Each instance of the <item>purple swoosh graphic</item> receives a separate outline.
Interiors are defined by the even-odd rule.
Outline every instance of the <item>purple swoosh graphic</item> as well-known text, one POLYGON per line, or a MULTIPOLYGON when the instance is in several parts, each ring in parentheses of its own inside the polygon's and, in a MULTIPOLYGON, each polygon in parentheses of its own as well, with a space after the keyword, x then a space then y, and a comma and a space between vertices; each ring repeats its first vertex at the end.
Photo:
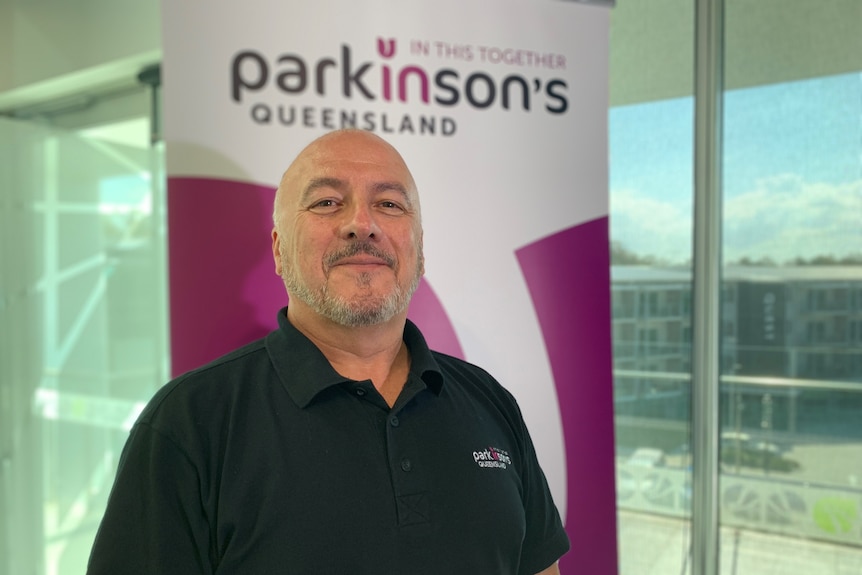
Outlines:
MULTIPOLYGON (((613 416, 611 363, 609 265, 606 217, 564 231, 518 250, 516 254, 527 282, 543 332, 553 372, 561 412, 567 456, 567 527, 573 549, 562 561, 562 573, 580 572, 601 575, 616 573, 616 537, 613 456, 613 416)), ((176 376, 270 332, 276 326, 275 311, 288 302, 281 279, 274 272, 270 246, 271 214, 274 188, 246 183, 213 179, 171 177, 168 181, 168 209, 172 371, 176 376)), ((424 277, 410 305, 409 316, 420 327, 432 348, 464 359, 464 354, 448 314, 424 277)))
POLYGON ((167 200, 171 351, 172 373, 178 375, 214 359, 244 344, 266 335, 276 324, 276 311, 288 301, 280 278, 274 273, 270 245, 271 216, 274 188, 217 179, 172 177, 168 179, 167 200))
POLYGON ((517 250, 516 254, 527 284, 540 323, 554 378, 561 414, 567 458, 567 490, 566 529, 572 544, 571 551, 561 560, 561 572, 597 575, 617 575, 613 407, 608 220, 604 217, 565 230, 517 250))
MULTIPOLYGON (((275 188, 234 181, 202 178, 170 177, 167 192, 171 354, 173 376, 184 373, 247 343, 264 336, 277 326, 276 311, 288 301, 281 278, 275 274, 271 252, 272 206, 275 188)), ((432 348, 463 358, 463 353, 453 327, 441 303, 427 281, 423 277, 410 305, 409 315, 422 331, 432 348)))
POLYGON ((408 316, 420 329, 425 337, 429 347, 435 350, 461 359, 465 359, 464 353, 452 324, 442 304, 424 276, 413 295, 408 310, 408 316))

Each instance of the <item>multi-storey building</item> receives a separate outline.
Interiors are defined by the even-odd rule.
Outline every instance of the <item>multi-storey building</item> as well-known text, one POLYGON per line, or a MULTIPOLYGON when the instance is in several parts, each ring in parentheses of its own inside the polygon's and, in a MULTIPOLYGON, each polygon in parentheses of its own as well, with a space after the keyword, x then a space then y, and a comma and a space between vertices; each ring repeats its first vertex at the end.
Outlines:
MULTIPOLYGON (((738 427, 798 430, 800 423, 816 429, 817 422, 806 420, 806 404, 816 404, 819 419, 845 414, 848 404, 841 401, 839 389, 862 389, 862 266, 823 266, 767 267, 739 266, 726 268, 723 280, 721 370, 726 385, 722 385, 724 423, 738 427), (826 394, 835 405, 819 405, 826 394)), ((612 287, 616 413, 639 417, 658 417, 682 420, 688 419, 691 363, 691 270, 638 266, 613 266, 612 287)), ((847 396, 855 403, 861 395, 858 391, 847 396)))

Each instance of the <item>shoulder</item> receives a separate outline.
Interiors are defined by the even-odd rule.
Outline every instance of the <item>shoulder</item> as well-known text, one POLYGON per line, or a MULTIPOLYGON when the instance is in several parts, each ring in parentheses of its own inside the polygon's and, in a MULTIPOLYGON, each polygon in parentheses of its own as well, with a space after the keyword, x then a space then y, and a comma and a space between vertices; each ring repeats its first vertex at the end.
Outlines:
POLYGON ((446 378, 459 383, 473 384, 482 386, 511 397, 511 395, 490 373, 483 368, 477 365, 456 357, 435 351, 430 351, 433 357, 440 369, 442 375, 446 378))
POLYGON ((462 359, 440 352, 431 350, 431 354, 444 376, 453 377, 457 379, 461 379, 474 380, 488 383, 492 381, 495 385, 499 385, 489 372, 479 366, 462 359))
POLYGON ((200 367, 185 373, 171 380, 158 390, 139 417, 139 422, 152 422, 162 412, 174 406, 178 409, 188 410, 198 403, 214 405, 233 397, 242 386, 260 376, 261 372, 272 371, 267 353, 264 339, 260 339, 228 353, 200 367))
POLYGON ((503 412, 512 423, 519 426, 522 419, 520 409, 515 398, 498 380, 482 367, 469 362, 443 353, 432 351, 433 356, 440 370, 443 380, 443 388, 444 392, 458 398, 467 398, 475 402, 491 405, 496 409, 503 412))

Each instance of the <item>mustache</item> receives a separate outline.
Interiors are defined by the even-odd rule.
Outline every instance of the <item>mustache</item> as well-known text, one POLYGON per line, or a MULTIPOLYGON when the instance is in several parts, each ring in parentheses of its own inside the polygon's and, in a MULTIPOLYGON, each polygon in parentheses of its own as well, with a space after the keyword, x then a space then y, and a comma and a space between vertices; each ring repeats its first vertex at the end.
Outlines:
POLYGON ((326 255, 325 260, 325 266, 330 267, 336 264, 341 260, 361 254, 366 254, 384 261, 390 267, 395 267, 395 258, 390 254, 381 250, 369 242, 355 242, 326 255))

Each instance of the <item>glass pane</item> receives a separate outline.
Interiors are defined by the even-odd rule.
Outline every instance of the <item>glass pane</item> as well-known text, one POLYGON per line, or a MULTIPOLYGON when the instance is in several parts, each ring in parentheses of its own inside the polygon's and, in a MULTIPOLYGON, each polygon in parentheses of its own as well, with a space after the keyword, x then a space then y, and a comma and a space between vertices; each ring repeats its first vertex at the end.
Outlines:
POLYGON ((693 4, 683 1, 660 3, 619 3, 612 13, 611 31, 610 192, 617 494, 621 575, 659 575, 685 572, 688 562, 691 481, 690 432, 691 340, 691 290, 693 143, 693 4))
POLYGON ((3 462, 3 525, 0 535, 9 573, 82 574, 118 459, 132 421, 167 376, 164 236, 160 206, 160 153, 148 147, 126 146, 20 122, 1 121, 0 138, 9 152, 0 156, 0 173, 7 174, 3 192, 14 199, 4 203, 0 227, 4 228, 2 282, 5 304, 0 310, 4 353, 10 344, 13 349, 0 364, 0 381, 13 381, 9 403, 3 395, 2 440, 13 444, 3 462))
POLYGON ((770 2, 781 23, 756 29, 749 24, 752 2, 727 2, 727 77, 736 88, 726 92, 724 138, 724 237, 720 512, 722 573, 753 575, 762 573, 811 574, 857 573, 862 569, 862 237, 862 47, 857 30, 862 22, 862 3, 770 2), (744 82, 754 77, 749 48, 760 45, 759 61, 773 64, 761 77, 782 79, 769 82, 744 82), (846 53, 856 54, 855 70, 833 70, 836 62, 846 61, 846 53), (850 44, 836 47, 831 37, 850 39, 850 44), (842 33, 849 25, 856 31, 848 37, 842 33))

